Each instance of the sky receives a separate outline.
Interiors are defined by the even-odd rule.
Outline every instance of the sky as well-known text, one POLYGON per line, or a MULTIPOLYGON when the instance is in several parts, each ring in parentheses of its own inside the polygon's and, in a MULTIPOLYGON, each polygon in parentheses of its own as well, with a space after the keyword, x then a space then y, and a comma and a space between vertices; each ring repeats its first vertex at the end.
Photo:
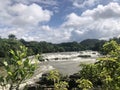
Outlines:
POLYGON ((14 34, 19 39, 23 39, 27 41, 45 41, 54 43, 69 42, 75 41, 79 42, 85 39, 107 39, 115 37, 120 37, 120 0, 0 0, 0 36, 3 38, 7 38, 9 34, 14 34))

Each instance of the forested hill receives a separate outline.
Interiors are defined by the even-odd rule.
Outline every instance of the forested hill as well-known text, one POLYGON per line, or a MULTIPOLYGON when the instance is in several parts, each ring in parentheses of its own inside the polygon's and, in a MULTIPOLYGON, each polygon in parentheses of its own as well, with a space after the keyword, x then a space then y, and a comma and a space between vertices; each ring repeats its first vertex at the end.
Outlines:
MULTIPOLYGON (((19 49, 20 44, 21 45, 26 45, 24 46, 28 47, 28 55, 34 55, 40 53, 44 53, 57 52, 61 52, 74 51, 89 50, 91 50, 100 51, 102 46, 106 41, 95 39, 88 39, 84 40, 81 42, 69 42, 57 44, 54 44, 43 41, 39 42, 35 41, 26 41, 23 39, 18 40, 15 35, 10 35, 9 34, 8 39, 2 38, 0 38, 0 57, 5 57, 9 56, 8 53, 9 55, 9 50, 11 49, 15 50, 19 49)), ((120 38, 114 38, 114 40, 118 42, 118 43, 120 42, 120 38)))

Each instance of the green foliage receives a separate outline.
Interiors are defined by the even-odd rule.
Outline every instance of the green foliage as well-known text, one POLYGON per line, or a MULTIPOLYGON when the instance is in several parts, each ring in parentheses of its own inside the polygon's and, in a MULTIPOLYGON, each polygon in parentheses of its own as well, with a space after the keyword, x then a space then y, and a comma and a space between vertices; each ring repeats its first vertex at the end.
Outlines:
POLYGON ((42 86, 46 86, 46 88, 49 87, 51 87, 55 90, 68 90, 69 85, 68 84, 68 79, 67 81, 68 77, 66 76, 64 76, 60 74, 57 70, 52 70, 47 73, 42 75, 42 77, 41 77, 39 82, 38 83, 42 86))
POLYGON ((81 79, 86 79, 90 81, 91 83, 92 81, 93 86, 97 88, 99 86, 100 86, 102 90, 119 90, 120 88, 120 45, 115 42, 116 41, 111 40, 111 41, 104 44, 103 47, 104 53, 107 54, 103 57, 99 58, 97 62, 95 64, 81 65, 82 66, 82 70, 80 70, 80 73, 81 79))
POLYGON ((82 88, 84 90, 88 90, 92 88, 93 86, 92 82, 86 79, 79 79, 75 82, 78 83, 78 88, 82 88))
POLYGON ((24 45, 22 43, 17 40, 4 39, 0 39, 0 58, 9 58, 10 56, 9 52, 11 49, 14 50, 18 50, 19 48, 19 46, 24 45))
POLYGON ((98 72, 99 74, 98 66, 93 64, 81 64, 80 67, 82 67, 82 68, 79 73, 80 75, 81 80, 82 79, 86 79, 90 80, 93 84, 95 87, 98 82, 99 84, 98 72))
POLYGON ((106 44, 103 45, 103 48, 107 55, 107 56, 100 58, 99 59, 99 63, 96 64, 99 65, 99 69, 101 72, 99 75, 102 81, 103 85, 103 87, 107 90, 109 89, 118 90, 118 87, 120 90, 120 83, 118 82, 119 80, 120 73, 117 72, 120 72, 120 45, 115 42, 116 41, 111 40, 111 41, 106 43, 106 44))
POLYGON ((19 50, 19 46, 23 45, 27 47, 28 49, 27 54, 28 56, 33 55, 44 53, 55 52, 59 52, 74 51, 79 51, 88 49, 93 50, 100 50, 96 48, 101 48, 102 44, 101 44, 102 42, 100 40, 94 39, 85 40, 80 43, 73 41, 75 42, 69 42, 57 44, 54 44, 43 41, 39 42, 35 41, 26 41, 23 39, 18 40, 14 34, 10 34, 8 37, 8 39, 4 39, 0 38, 0 57, 5 58, 9 58, 10 56, 8 52, 10 49, 15 50, 19 50))
POLYGON ((103 54, 102 47, 105 43, 107 41, 103 40, 100 40, 100 41, 96 43, 92 49, 94 51, 98 51, 102 54, 103 54))
POLYGON ((56 70, 51 70, 49 73, 48 77, 47 78, 48 80, 52 80, 54 83, 54 84, 58 82, 59 82, 60 78, 60 73, 56 70))
POLYGON ((84 48, 86 50, 90 50, 94 48, 96 44, 100 42, 100 40, 96 39, 87 39, 80 42, 80 43, 84 48))
POLYGON ((68 43, 55 44, 64 49, 64 51, 79 51, 83 50, 83 47, 81 46, 82 45, 76 42, 67 42, 68 43))
POLYGON ((110 54, 111 55, 113 53, 118 53, 119 50, 120 52, 120 46, 117 44, 118 43, 112 40, 110 42, 106 42, 103 46, 104 55, 105 54, 110 54))
POLYGON ((30 63, 30 60, 26 57, 27 53, 27 48, 24 46, 20 46, 19 50, 13 51, 15 50, 10 50, 11 58, 11 59, 6 61, 5 59, 3 63, 5 65, 3 66, 6 72, 6 75, 1 77, 3 77, 3 81, 2 79, 0 80, 2 84, 3 83, 5 85, 11 84, 10 85, 10 86, 9 90, 13 90, 15 88, 17 90, 19 90, 19 85, 25 80, 31 77, 33 74, 35 70, 36 66, 34 63, 34 65, 30 63))
POLYGON ((68 83, 64 81, 60 81, 59 83, 55 83, 54 89, 57 90, 68 90, 67 87, 68 87, 68 83))
POLYGON ((15 35, 14 34, 10 34, 9 36, 8 34, 8 38, 13 40, 16 39, 17 39, 15 35))

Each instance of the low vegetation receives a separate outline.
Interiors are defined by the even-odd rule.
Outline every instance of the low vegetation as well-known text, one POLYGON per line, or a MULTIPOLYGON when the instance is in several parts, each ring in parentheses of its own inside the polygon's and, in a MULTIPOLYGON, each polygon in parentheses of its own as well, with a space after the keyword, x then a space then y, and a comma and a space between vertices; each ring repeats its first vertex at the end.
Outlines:
POLYGON ((20 45, 19 50, 15 51, 14 50, 10 50, 10 54, 11 56, 9 60, 3 60, 3 62, 1 62, 3 66, 2 66, 4 73, 3 75, 1 72, 0 77, 0 85, 2 88, 2 90, 6 90, 8 88, 10 90, 19 90, 20 84, 27 79, 31 77, 34 73, 36 66, 35 64, 30 63, 30 60, 26 57, 27 53, 27 48, 25 46, 21 46, 20 45))

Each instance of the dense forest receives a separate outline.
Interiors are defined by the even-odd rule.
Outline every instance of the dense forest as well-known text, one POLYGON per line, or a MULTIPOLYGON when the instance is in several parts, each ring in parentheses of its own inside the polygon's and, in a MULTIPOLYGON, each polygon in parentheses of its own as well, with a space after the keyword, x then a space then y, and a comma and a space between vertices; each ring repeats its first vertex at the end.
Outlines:
MULTIPOLYGON (((77 41, 71 42, 67 42, 56 44, 51 43, 43 41, 38 42, 36 41, 26 41, 23 39, 17 39, 15 35, 12 34, 7 37, 9 38, 0 38, 0 57, 9 57, 9 51, 10 49, 17 50, 18 50, 20 45, 23 45, 27 47, 28 49, 28 56, 33 55, 44 53, 57 52, 61 52, 76 51, 91 50, 98 51, 102 51, 102 45, 106 42, 105 40, 91 39, 87 39, 80 42, 75 42, 77 41)), ((114 40, 118 43, 120 43, 120 38, 114 38, 109 40, 114 40)))
MULTIPOLYGON (((36 41, 25 41, 24 39, 20 39, 18 40, 15 35, 12 34, 7 37, 9 38, 0 38, 0 57, 9 57, 9 51, 10 49, 14 50, 18 50, 20 45, 23 45, 27 47, 28 49, 28 56, 38 54, 44 53, 57 52, 62 52, 75 51, 90 50, 99 51, 101 50, 101 46, 107 41, 95 39, 87 39, 83 41, 79 42, 67 42, 56 44, 51 43, 43 41, 38 42, 36 41)), ((120 42, 120 40, 116 38, 114 39, 119 42, 120 42)))

